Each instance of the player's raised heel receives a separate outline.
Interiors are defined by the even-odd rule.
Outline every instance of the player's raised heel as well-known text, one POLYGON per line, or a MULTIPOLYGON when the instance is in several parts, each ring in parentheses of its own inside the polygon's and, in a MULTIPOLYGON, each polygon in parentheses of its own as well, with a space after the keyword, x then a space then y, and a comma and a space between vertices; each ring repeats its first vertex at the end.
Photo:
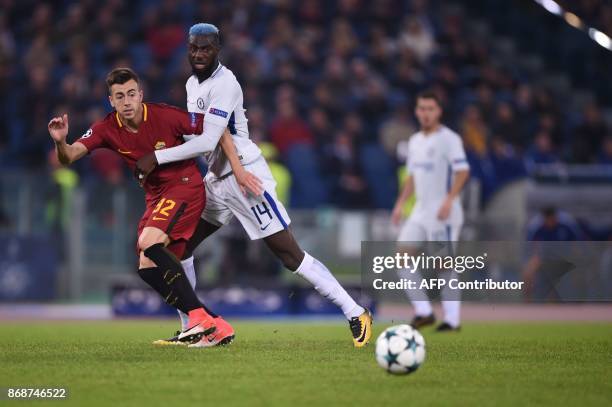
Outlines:
POLYGON ((228 345, 232 343, 235 337, 236 336, 232 335, 231 336, 223 338, 222 340, 218 342, 216 346, 223 346, 228 345))
POLYGON ((190 348, 204 348, 218 346, 228 345, 234 340, 235 336, 234 330, 232 326, 226 321, 222 317, 218 317, 214 319, 214 321, 217 329, 214 333, 204 336, 198 341, 189 345, 190 348))
POLYGON ((349 325, 353 336, 353 340, 354 346, 358 348, 367 345, 371 337, 372 329, 373 318, 370 311, 367 308, 360 316, 351 318, 349 321, 349 325))

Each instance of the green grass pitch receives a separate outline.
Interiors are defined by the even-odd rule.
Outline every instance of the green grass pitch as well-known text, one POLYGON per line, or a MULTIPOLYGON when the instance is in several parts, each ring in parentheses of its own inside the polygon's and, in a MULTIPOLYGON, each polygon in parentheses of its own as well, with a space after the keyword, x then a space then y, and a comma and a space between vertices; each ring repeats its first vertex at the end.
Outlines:
MULTIPOLYGON (((461 333, 439 334, 430 329, 422 330, 428 345, 425 364, 416 373, 406 376, 393 376, 380 369, 375 362, 373 344, 363 349, 353 349, 348 327, 340 323, 235 321, 237 340, 229 347, 209 349, 193 349, 152 346, 149 341, 167 336, 177 325, 169 321, 114 321, 110 322, 46 322, 0 323, 0 387, 62 386, 69 388, 69 399, 61 401, 7 401, 0 398, 0 404, 25 406, 41 404, 91 406, 145 406, 208 405, 212 406, 251 405, 333 406, 424 405, 612 405, 612 324, 570 323, 466 323, 461 333)), ((378 322, 375 334, 391 324, 378 322)))

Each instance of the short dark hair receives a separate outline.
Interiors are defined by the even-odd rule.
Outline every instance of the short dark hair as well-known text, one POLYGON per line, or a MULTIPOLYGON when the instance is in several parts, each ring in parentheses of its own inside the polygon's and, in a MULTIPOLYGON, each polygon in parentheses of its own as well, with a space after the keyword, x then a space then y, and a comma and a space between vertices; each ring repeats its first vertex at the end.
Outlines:
POLYGON ((435 101, 438 105, 438 106, 442 107, 442 104, 441 99, 437 93, 435 91, 431 90, 425 90, 420 92, 417 96, 417 100, 420 99, 430 99, 435 101))
POLYGON ((129 81, 129 80, 133 80, 140 84, 139 79, 137 74, 131 69, 126 67, 114 68, 107 76, 106 81, 109 93, 111 92, 111 86, 115 84, 123 84, 129 81))

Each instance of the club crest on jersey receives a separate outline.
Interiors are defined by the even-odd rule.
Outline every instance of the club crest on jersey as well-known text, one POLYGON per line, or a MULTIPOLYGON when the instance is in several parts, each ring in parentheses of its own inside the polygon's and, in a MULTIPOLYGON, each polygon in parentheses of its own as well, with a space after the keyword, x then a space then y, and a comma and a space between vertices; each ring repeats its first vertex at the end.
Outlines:
POLYGON ((83 139, 85 139, 91 137, 93 133, 92 129, 91 128, 87 130, 81 137, 83 139))
POLYGON ((209 109, 209 113, 212 114, 225 118, 227 118, 228 114, 228 113, 222 110, 210 107, 212 108, 209 109))
POLYGON ((155 145, 155 150, 165 149, 164 148, 166 147, 166 143, 163 141, 158 141, 155 145))
POLYGON ((205 105, 203 98, 202 99, 201 97, 197 99, 197 105, 199 109, 203 110, 205 105))

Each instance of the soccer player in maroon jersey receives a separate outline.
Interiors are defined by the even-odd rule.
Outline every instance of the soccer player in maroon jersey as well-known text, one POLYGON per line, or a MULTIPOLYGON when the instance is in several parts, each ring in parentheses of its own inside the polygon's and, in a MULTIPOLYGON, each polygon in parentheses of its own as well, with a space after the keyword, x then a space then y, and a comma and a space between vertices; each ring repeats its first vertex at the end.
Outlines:
MULTIPOLYGON (((216 329, 215 318, 220 318, 205 308, 189 283, 178 259, 182 257, 186 244, 194 232, 205 204, 205 190, 201 175, 194 160, 192 159, 161 166, 148 176, 142 186, 145 190, 146 210, 138 225, 139 275, 171 305, 189 315, 189 328, 179 334, 180 342, 189 343, 197 342, 203 335, 208 335, 216 329)), ((117 151, 132 170, 139 158, 153 151, 178 145, 183 143, 183 135, 203 133, 203 114, 191 113, 163 104, 143 103, 143 95, 137 75, 130 68, 116 68, 108 74, 106 82, 110 93, 109 100, 115 110, 96 123, 80 138, 72 144, 67 144, 68 116, 52 118, 47 127, 55 144, 60 163, 67 165, 79 159, 97 148, 107 148, 117 151)), ((232 157, 229 162, 239 162, 236 157, 232 157)))

